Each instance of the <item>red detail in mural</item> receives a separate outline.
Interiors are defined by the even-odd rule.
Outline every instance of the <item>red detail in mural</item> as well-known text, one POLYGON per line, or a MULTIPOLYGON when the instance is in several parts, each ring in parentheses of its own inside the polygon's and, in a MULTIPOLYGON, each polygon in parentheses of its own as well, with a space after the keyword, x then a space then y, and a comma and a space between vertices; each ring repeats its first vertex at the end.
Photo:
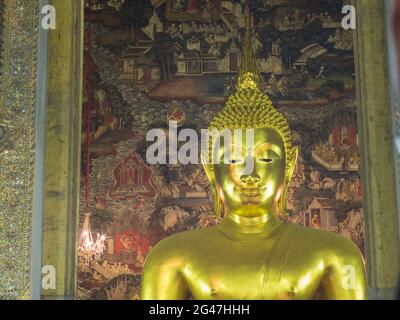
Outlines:
POLYGON ((115 254, 119 255, 123 252, 132 252, 136 253, 141 252, 144 257, 146 256, 149 250, 150 246, 149 242, 146 236, 142 234, 138 231, 126 231, 121 233, 117 233, 114 235, 115 241, 115 254))
POLYGON ((198 12, 200 10, 198 4, 197 5, 197 0, 189 0, 188 5, 187 3, 186 11, 189 12, 198 12))
POLYGON ((185 121, 186 120, 186 116, 184 112, 183 112, 177 107, 176 107, 168 114, 167 118, 168 122, 172 122, 173 121, 177 122, 178 127, 179 126, 182 125, 185 121))
POLYGON ((357 132, 355 127, 351 127, 349 131, 350 131, 350 143, 353 147, 354 146, 357 144, 357 132))
POLYGON ((348 127, 350 126, 346 126, 338 127, 340 126, 335 126, 332 131, 333 139, 333 145, 347 145, 356 146, 357 144, 357 131, 355 127, 354 126, 348 127))
POLYGON ((136 198, 139 196, 149 198, 155 198, 157 194, 156 190, 153 185, 151 179, 153 174, 151 169, 146 165, 141 157, 137 153, 133 152, 118 163, 113 172, 114 178, 114 185, 108 194, 110 198, 115 200, 120 199, 131 199, 136 198))
POLYGON ((333 145, 338 145, 339 143, 339 136, 340 134, 338 126, 337 128, 336 126, 333 130, 333 145))

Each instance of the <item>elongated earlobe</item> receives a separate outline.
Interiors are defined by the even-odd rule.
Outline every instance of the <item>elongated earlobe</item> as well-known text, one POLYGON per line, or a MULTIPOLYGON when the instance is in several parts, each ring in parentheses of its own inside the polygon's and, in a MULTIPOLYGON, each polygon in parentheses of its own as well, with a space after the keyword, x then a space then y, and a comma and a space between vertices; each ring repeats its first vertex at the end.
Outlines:
POLYGON ((289 184, 293 176, 294 171, 296 166, 299 152, 299 149, 297 145, 290 150, 290 157, 286 160, 289 161, 287 168, 286 175, 286 183, 289 184))
POLYGON ((287 208, 286 204, 287 196, 288 184, 286 184, 283 190, 280 198, 279 201, 278 205, 279 209, 279 213, 282 219, 283 218, 287 217, 287 208))
POLYGON ((210 185, 212 192, 212 196, 214 204, 214 213, 216 217, 222 217, 223 213, 223 207, 222 202, 220 198, 216 189, 215 177, 213 167, 213 165, 205 161, 204 157, 201 157, 203 168, 210 184, 210 185))
POLYGON ((296 146, 291 149, 290 153, 290 156, 288 160, 289 162, 287 166, 285 181, 285 185, 278 203, 279 208, 281 217, 283 218, 287 217, 287 207, 286 205, 288 188, 293 176, 294 170, 296 166, 297 161, 299 152, 299 150, 298 146, 296 146))
POLYGON ((223 214, 224 210, 223 209, 223 205, 221 200, 216 190, 215 186, 212 186, 213 193, 214 211, 215 216, 219 218, 223 218, 223 214))
POLYGON ((212 163, 209 163, 208 155, 201 154, 201 157, 200 157, 203 168, 206 175, 211 185, 215 184, 215 178, 214 174, 213 165, 212 163))

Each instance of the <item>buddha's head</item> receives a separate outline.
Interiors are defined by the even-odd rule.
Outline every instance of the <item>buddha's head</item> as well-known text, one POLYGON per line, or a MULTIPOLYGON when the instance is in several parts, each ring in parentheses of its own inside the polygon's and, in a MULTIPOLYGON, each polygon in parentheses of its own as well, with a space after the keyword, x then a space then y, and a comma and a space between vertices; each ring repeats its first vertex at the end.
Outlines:
POLYGON ((289 126, 285 117, 274 108, 270 100, 259 88, 259 81, 260 77, 250 47, 250 39, 247 33, 245 40, 245 47, 244 54, 241 60, 241 69, 239 73, 236 93, 230 96, 223 110, 211 121, 208 131, 222 133, 230 132, 233 138, 227 141, 216 135, 212 135, 208 162, 203 158, 204 169, 215 192, 214 200, 216 213, 220 215, 224 212, 246 217, 256 217, 268 214, 284 215, 286 211, 285 201, 287 187, 292 177, 298 153, 298 148, 292 146, 289 126), (253 133, 253 138, 248 140, 248 135, 253 133))

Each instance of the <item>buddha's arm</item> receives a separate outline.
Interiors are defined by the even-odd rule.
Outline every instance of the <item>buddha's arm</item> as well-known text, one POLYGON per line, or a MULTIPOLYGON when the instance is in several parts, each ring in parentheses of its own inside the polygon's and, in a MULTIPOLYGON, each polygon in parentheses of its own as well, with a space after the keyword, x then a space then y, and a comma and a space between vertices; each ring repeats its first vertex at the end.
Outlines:
POLYGON ((326 273, 322 280, 321 287, 321 291, 323 299, 332 300, 366 300, 366 275, 364 261, 358 248, 351 241, 347 241, 339 244, 340 249, 337 254, 332 253, 332 255, 329 259, 329 264, 327 267, 326 273))
POLYGON ((162 245, 159 247, 155 247, 147 258, 145 264, 142 285, 141 299, 146 300, 183 300, 187 298, 189 292, 185 280, 180 271, 181 270, 182 260, 179 258, 172 256, 173 251, 169 250, 162 245))

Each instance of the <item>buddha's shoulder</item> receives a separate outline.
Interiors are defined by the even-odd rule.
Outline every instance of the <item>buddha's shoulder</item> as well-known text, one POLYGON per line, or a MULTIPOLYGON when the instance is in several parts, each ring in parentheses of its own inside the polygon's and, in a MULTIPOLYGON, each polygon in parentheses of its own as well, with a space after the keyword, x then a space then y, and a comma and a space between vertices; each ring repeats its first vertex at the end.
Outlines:
POLYGON ((170 259, 175 257, 179 257, 183 258, 186 256, 190 255, 194 252, 193 249, 194 247, 199 248, 199 246, 206 246, 209 244, 215 243, 215 239, 218 235, 218 234, 215 228, 208 228, 206 229, 197 229, 179 233, 170 236, 163 239, 150 251, 149 255, 149 259, 159 259, 165 261, 165 259, 170 259))
POLYGON ((294 240, 294 245, 305 249, 309 248, 311 250, 325 251, 330 253, 330 254, 334 253, 341 256, 350 256, 354 255, 359 256, 360 252, 359 249, 355 243, 339 234, 332 232, 322 230, 313 228, 306 227, 299 225, 290 223, 288 227, 293 230, 294 240))
POLYGON ((211 238, 219 234, 217 231, 216 227, 208 227, 210 228, 195 229, 174 234, 162 240, 160 243, 166 246, 175 246, 178 244, 182 244, 183 246, 187 246, 184 244, 194 242, 198 243, 199 240, 203 240, 206 241, 211 238))

